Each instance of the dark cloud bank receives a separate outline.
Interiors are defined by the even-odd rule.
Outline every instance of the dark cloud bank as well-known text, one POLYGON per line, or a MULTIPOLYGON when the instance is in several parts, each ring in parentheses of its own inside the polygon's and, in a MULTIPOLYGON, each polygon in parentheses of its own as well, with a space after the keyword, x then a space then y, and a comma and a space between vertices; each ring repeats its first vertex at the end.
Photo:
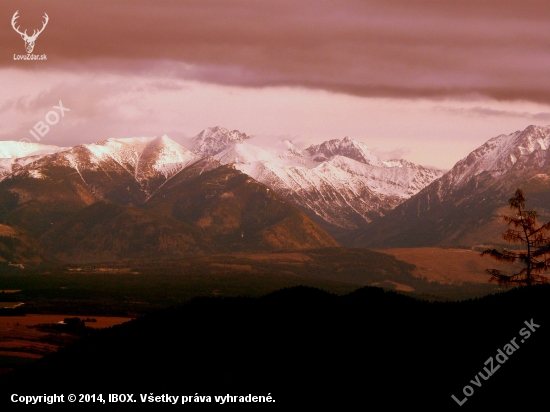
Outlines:
POLYGON ((550 85, 547 76, 550 65, 550 2, 546 1, 348 1, 225 0, 153 1, 69 1, 51 0, 15 1, 4 1, 0 14, 1 66, 7 67, 85 71, 98 69, 146 73, 151 71, 216 83, 254 87, 284 85, 316 88, 362 96, 415 97, 443 98, 448 97, 486 96, 502 100, 522 100, 550 103, 550 85), (13 54, 25 54, 23 42, 9 24, 16 9, 20 13, 19 24, 30 32, 41 27, 43 13, 48 12, 50 22, 36 42, 35 54, 47 53, 48 62, 22 62, 13 60, 13 54))

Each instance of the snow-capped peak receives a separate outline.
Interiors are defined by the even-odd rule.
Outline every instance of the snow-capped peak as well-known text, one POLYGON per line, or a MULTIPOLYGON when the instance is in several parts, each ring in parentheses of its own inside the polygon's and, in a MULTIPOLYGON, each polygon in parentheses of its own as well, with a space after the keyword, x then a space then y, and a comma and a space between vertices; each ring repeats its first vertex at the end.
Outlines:
POLYGON ((100 165, 105 162, 114 161, 135 175, 137 180, 149 178, 159 172, 167 178, 191 163, 200 158, 165 135, 153 137, 113 138, 97 143, 80 145, 90 153, 86 160, 93 164, 100 165))
POLYGON ((328 160, 337 155, 344 156, 366 164, 382 167, 386 166, 381 160, 368 149, 366 145, 348 137, 341 140, 337 139, 329 140, 317 145, 312 145, 305 150, 312 158, 314 160, 320 162, 328 160))
POLYGON ((230 131, 223 127, 218 126, 207 128, 191 139, 191 151, 201 157, 214 156, 234 144, 243 142, 243 141, 252 137, 236 130, 230 131))
POLYGON ((62 152, 46 156, 18 170, 16 174, 24 174, 28 176, 45 178, 48 174, 35 173, 53 166, 69 167, 75 170, 85 184, 89 184, 85 172, 92 172, 96 171, 111 178, 116 175, 123 175, 138 184, 146 195, 153 193, 161 184, 192 163, 200 159, 200 158, 165 135, 153 137, 111 138, 97 143, 87 144, 81 144, 62 152))
POLYGON ((283 154, 285 155, 289 155, 302 157, 303 153, 302 149, 297 146, 291 141, 287 139, 284 139, 283 142, 282 142, 286 150, 283 154))
MULTIPOLYGON (((500 135, 489 140, 484 144, 472 152, 466 157, 458 162, 449 173, 448 177, 452 186, 459 186, 471 178, 484 172, 489 172, 495 176, 504 175, 514 168, 520 167, 516 163, 523 165, 533 154, 540 153, 548 153, 548 148, 550 148, 550 126, 544 127, 531 125, 522 131, 517 131, 508 135, 500 135)), ((547 155, 541 156, 545 158, 547 155)))

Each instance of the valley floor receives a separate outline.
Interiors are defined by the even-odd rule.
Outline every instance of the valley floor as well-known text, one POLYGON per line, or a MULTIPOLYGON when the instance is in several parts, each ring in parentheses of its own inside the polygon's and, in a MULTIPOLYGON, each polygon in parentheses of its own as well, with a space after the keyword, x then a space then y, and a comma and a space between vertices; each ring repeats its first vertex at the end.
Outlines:
POLYGON ((425 247, 423 248, 406 248, 376 249, 376 251, 391 255, 402 261, 415 265, 411 273, 415 277, 444 284, 460 284, 467 282, 482 284, 487 283, 490 277, 484 270, 491 268, 507 271, 511 270, 512 266, 506 263, 498 262, 486 256, 482 257, 479 251, 465 249, 451 248, 425 247))
MULTIPOLYGON (((0 374, 9 372, 15 367, 28 363, 32 360, 39 359, 46 355, 56 352, 59 348, 79 339, 80 333, 76 334, 69 330, 64 330, 60 327, 64 319, 75 316, 65 315, 26 314, 19 316, 0 316, 0 374)), ((83 320, 88 320, 85 324, 87 328, 98 329, 110 327, 131 320, 131 318, 119 317, 101 317, 79 316, 83 320)))

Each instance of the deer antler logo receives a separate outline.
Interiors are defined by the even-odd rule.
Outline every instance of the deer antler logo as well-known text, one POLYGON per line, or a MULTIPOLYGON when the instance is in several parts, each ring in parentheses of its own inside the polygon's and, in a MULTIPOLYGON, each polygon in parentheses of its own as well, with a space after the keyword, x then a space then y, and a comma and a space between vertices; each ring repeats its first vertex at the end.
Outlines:
POLYGON ((49 20, 48 14, 44 13, 44 18, 45 20, 41 29, 39 30, 34 30, 33 35, 28 37, 26 29, 25 32, 21 32, 19 29, 20 26, 15 26, 17 18, 19 17, 17 10, 13 15, 11 23, 13 28, 17 33, 21 35, 22 39, 25 41, 25 47, 28 54, 32 53, 34 48, 35 42, 39 34, 43 31, 47 24, 49 20))

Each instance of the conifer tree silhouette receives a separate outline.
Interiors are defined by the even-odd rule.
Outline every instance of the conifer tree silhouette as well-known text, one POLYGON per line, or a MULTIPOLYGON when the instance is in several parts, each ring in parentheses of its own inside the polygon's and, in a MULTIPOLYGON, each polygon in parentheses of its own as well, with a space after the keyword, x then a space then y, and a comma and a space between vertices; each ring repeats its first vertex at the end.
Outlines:
POLYGON ((500 285, 510 286, 515 285, 521 285, 530 286, 536 284, 549 282, 547 278, 538 274, 550 269, 550 238, 545 235, 550 228, 550 222, 539 226, 537 221, 538 215, 536 211, 525 210, 525 198, 522 190, 518 188, 513 197, 509 199, 510 208, 516 211, 515 215, 503 215, 502 219, 507 222, 510 228, 502 234, 503 239, 509 242, 523 244, 527 249, 517 250, 510 250, 504 249, 500 251, 495 249, 488 249, 482 252, 481 256, 488 255, 497 260, 510 263, 521 262, 524 266, 518 273, 507 275, 496 269, 487 269, 486 272, 492 275, 489 281, 496 281, 500 285))

